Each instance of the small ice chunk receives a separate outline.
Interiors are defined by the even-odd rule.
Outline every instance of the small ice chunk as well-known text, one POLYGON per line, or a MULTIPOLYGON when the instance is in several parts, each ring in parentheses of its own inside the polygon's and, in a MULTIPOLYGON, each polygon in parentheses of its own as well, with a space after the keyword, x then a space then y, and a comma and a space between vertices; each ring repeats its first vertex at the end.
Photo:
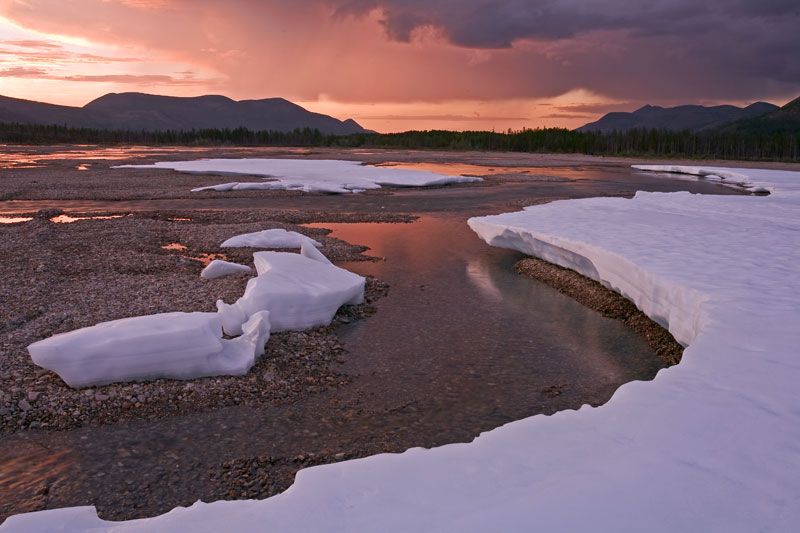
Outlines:
POLYGON ((311 241, 306 241, 301 244, 300 254, 305 257, 317 261, 327 264, 332 264, 330 260, 323 254, 318 250, 316 246, 311 244, 311 241))
MULTIPOLYGON (((363 302, 365 282, 363 277, 333 265, 319 253, 325 261, 299 254, 284 252, 256 252, 253 257, 258 276, 249 280, 244 295, 233 304, 227 304, 220 300, 217 305, 225 332, 230 335, 240 335, 242 322, 260 310, 269 310, 272 331, 301 330, 329 324, 339 307, 348 304, 356 305, 363 302)), ((306 246, 307 254, 310 247, 306 246)))
POLYGON ((213 279, 227 276, 243 272, 250 272, 252 269, 248 266, 217 259, 215 259, 208 264, 201 272, 201 277, 208 279, 213 279))
POLYGON ((219 192, 225 192, 233 190, 240 183, 236 182, 229 182, 215 185, 196 188, 191 189, 191 192, 214 191, 219 192))
POLYGON ((253 313, 241 329, 245 334, 237 339, 223 340, 220 316, 216 313, 194 312, 190 313, 174 312, 120 319, 56 335, 29 345, 28 350, 35 364, 55 372, 69 385, 75 388, 124 381, 164 378, 186 379, 217 375, 238 375, 246 373, 253 364, 257 355, 263 352, 263 344, 270 334, 269 314, 253 313))
POLYGON ((144 165, 123 165, 113 168, 150 168, 171 169, 192 174, 214 174, 228 176, 258 176, 265 180, 258 182, 231 182, 195 188, 191 192, 214 191, 222 192, 244 190, 291 190, 309 192, 338 194, 357 193, 386 186, 399 187, 417 187, 440 186, 455 183, 467 183, 483 181, 480 177, 466 176, 451 176, 425 171, 362 164, 357 161, 295 159, 241 158, 237 159, 208 159, 192 161, 162 162, 144 165))
POLYGON ((300 233, 277 228, 239 235, 230 238, 222 243, 221 247, 244 247, 267 248, 300 248, 304 242, 309 242, 315 246, 321 246, 320 243, 300 233))

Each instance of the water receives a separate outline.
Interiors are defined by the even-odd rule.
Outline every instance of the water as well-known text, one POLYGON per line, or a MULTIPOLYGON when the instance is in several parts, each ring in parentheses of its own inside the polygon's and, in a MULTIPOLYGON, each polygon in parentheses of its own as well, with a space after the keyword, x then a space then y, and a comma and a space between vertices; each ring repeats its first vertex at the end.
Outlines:
POLYGON ((307 209, 330 213, 364 212, 424 213, 418 221, 407 224, 314 224, 334 230, 332 236, 367 246, 380 261, 343 264, 345 268, 389 282, 389 295, 378 301, 375 316, 337 328, 347 349, 342 366, 352 382, 285 405, 223 407, 214 411, 58 432, 32 430, 0 438, 0 508, 15 512, 26 510, 44 479, 50 488, 46 496, 47 507, 96 504, 103 516, 117 518, 152 515, 200 499, 218 499, 220 489, 208 475, 228 460, 266 455, 289 461, 299 453, 323 450, 342 451, 350 457, 465 441, 511 420, 604 402, 626 381, 651 379, 662 364, 644 341, 616 321, 606 319, 553 289, 516 273, 512 266, 522 255, 490 247, 478 239, 465 224, 468 215, 505 211, 534 200, 616 194, 640 189, 732 193, 709 184, 673 181, 636 174, 627 169, 537 169, 537 175, 561 176, 567 180, 524 180, 490 186, 393 191, 392 195, 359 195, 192 199, 132 201, 9 201, 0 203, 0 213, 23 212, 18 208, 56 207, 126 213, 144 209, 307 209))
POLYGON ((411 224, 312 224, 334 230, 332 236, 371 247, 368 254, 382 257, 383 261, 346 263, 341 266, 364 275, 374 276, 390 283, 390 294, 379 302, 377 315, 343 328, 340 334, 350 354, 346 369, 382 383, 374 391, 386 405, 414 401, 428 413, 424 434, 436 427, 500 424, 524 413, 550 411, 540 391, 557 386, 563 402, 600 404, 622 383, 636 379, 651 379, 661 366, 642 339, 628 331, 620 322, 604 318, 549 287, 515 273, 513 266, 523 255, 486 246, 468 227, 460 216, 427 216, 411 224))

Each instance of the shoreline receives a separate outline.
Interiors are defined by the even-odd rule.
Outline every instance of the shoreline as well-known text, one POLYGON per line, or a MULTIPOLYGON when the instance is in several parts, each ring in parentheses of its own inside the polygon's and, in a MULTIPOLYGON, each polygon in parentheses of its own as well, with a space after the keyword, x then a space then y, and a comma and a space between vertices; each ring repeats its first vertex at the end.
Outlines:
POLYGON ((517 262, 514 268, 518 273, 546 284, 571 298, 586 307, 600 313, 602 316, 623 322, 629 329, 641 336, 664 364, 666 368, 678 364, 681 360, 684 348, 665 328, 651 319, 635 306, 633 302, 620 294, 577 272, 535 257, 528 257, 517 262))
POLYGON ((47 220, 58 212, 46 210, 29 222, 0 226, 3 256, 23 259, 4 262, 0 271, 6 281, 0 292, 7 304, 0 312, 0 435, 33 429, 64 430, 136 420, 149 420, 236 405, 271 405, 294 401, 310 393, 345 384, 349 378, 336 368, 344 348, 335 332, 336 325, 361 319, 375 312, 374 303, 389 291, 386 282, 368 278, 365 304, 340 308, 331 325, 304 332, 275 333, 267 345, 267 351, 245 375, 208 377, 185 381, 170 379, 124 382, 73 390, 54 373, 32 364, 26 348, 30 343, 56 334, 120 318, 171 311, 214 311, 217 297, 229 302, 240 296, 250 275, 235 275, 207 281, 198 276, 206 261, 221 255, 240 264, 252 264, 252 248, 219 248, 219 244, 227 236, 270 227, 280 227, 306 233, 323 242, 323 251, 334 261, 371 261, 364 248, 327 237, 324 230, 300 227, 293 222, 356 221, 385 218, 386 222, 408 221, 396 216, 333 215, 323 218, 310 214, 212 212, 191 214, 191 221, 173 221, 162 213, 155 217, 131 216, 110 220, 82 220, 64 225, 47 220), (186 246, 179 251, 163 248, 171 242, 186 246))

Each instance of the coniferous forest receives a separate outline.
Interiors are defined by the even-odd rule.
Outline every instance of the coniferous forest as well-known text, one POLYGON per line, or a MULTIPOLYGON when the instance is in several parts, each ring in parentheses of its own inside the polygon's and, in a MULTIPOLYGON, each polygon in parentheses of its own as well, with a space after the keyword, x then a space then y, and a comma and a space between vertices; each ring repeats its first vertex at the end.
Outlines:
POLYGON ((632 130, 607 133, 574 131, 560 128, 532 129, 505 132, 432 130, 382 134, 378 133, 364 133, 342 136, 324 134, 314 129, 299 129, 289 132, 249 130, 245 128, 149 131, 109 130, 48 125, 0 123, 0 143, 45 145, 52 144, 116 144, 209 146, 357 147, 413 149, 512 151, 516 152, 563 153, 614 156, 641 156, 671 158, 800 161, 800 132, 793 131, 769 132, 730 132, 716 131, 702 132, 655 130, 632 130))

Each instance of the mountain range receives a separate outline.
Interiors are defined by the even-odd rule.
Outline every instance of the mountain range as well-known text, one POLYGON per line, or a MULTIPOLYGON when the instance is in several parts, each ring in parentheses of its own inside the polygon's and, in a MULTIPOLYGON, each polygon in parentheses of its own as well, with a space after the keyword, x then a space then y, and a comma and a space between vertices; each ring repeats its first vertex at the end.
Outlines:
POLYGON ((708 106, 694 105, 685 105, 667 108, 658 106, 646 105, 632 112, 612 112, 605 115, 596 121, 576 129, 583 132, 597 131, 601 132, 624 131, 634 129, 660 129, 678 131, 689 130, 694 132, 716 129, 745 120, 751 120, 767 116, 781 110, 778 106, 764 102, 757 102, 743 108, 730 105, 708 106))
POLYGON ((791 133, 800 134, 800 96, 777 110, 755 117, 743 119, 722 127, 720 131, 735 133, 766 134, 783 133, 791 133))
POLYGON ((327 115, 311 112, 300 106, 282 98, 236 101, 224 96, 212 95, 193 97, 177 97, 154 95, 142 93, 109 93, 81 107, 64 106, 0 96, 0 122, 10 122, 121 130, 183 130, 213 128, 221 129, 243 127, 253 130, 290 131, 299 128, 313 128, 327 134, 345 135, 368 132, 352 119, 342 121, 327 115))

